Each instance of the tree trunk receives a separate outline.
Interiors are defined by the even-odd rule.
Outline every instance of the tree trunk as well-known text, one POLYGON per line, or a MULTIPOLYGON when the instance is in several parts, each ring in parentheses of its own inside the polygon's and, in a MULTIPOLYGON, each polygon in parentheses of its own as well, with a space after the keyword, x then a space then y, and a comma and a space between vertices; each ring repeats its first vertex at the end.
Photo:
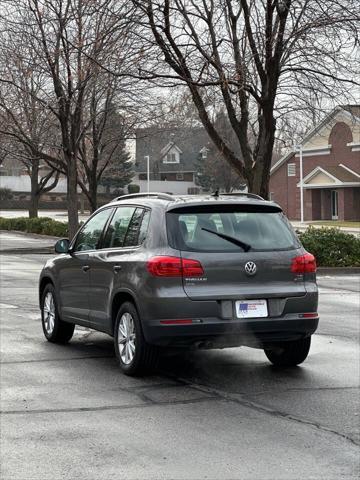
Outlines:
POLYGON ((274 145, 276 122, 270 109, 268 111, 263 113, 262 117, 259 120, 259 136, 255 154, 255 165, 250 175, 247 176, 249 192, 257 194, 265 199, 269 199, 269 183, 272 155, 274 145))
POLYGON ((31 188, 29 212, 29 218, 38 218, 38 208, 40 197, 38 193, 38 182, 39 162, 36 158, 32 161, 30 177, 31 183, 31 188))
POLYGON ((71 240, 75 235, 78 229, 79 224, 78 217, 78 205, 77 182, 77 167, 75 158, 69 158, 67 162, 67 192, 68 214, 68 219, 69 239, 71 240))
POLYGON ((98 185, 97 184, 96 173, 95 171, 95 175, 92 175, 89 180, 89 197, 90 209, 91 213, 95 212, 97 208, 97 189, 98 185))
POLYGON ((40 195, 36 194, 35 195, 31 194, 30 204, 29 209, 29 218, 37 218, 38 216, 38 212, 40 197, 40 195))

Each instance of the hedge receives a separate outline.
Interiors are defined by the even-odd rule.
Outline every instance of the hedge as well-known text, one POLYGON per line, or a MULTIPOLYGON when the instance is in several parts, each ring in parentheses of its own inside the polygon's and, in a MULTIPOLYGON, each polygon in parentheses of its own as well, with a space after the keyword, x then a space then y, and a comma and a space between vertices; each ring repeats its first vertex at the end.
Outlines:
POLYGON ((28 218, 29 217, 6 218, 0 217, 0 230, 8 230, 21 231, 46 235, 60 237, 68 237, 68 224, 54 220, 50 217, 28 218))
POLYGON ((338 228, 327 227, 317 228, 310 226, 303 232, 298 234, 300 240, 307 251, 312 253, 316 258, 318 266, 331 267, 360 267, 360 238, 342 231, 338 228))

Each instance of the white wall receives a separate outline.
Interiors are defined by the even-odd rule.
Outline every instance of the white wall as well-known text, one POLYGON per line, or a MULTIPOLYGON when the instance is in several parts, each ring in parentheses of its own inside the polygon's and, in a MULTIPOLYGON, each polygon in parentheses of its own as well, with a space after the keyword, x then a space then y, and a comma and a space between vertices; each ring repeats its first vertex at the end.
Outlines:
MULTIPOLYGON (((31 186, 30 177, 27 175, 22 175, 20 176, 0 176, 0 187, 6 188, 10 188, 14 192, 31 192, 31 186)), ((67 190, 66 179, 60 178, 58 183, 56 187, 50 192, 59 193, 65 193, 67 190)))
MULTIPOLYGON (((193 182, 177 181, 162 181, 150 180, 150 191, 155 192, 160 192, 164 193, 166 192, 174 194, 188 194, 188 188, 193 188, 197 186, 193 182)), ((140 192, 147 192, 147 180, 136 180, 133 183, 140 185, 140 192)))

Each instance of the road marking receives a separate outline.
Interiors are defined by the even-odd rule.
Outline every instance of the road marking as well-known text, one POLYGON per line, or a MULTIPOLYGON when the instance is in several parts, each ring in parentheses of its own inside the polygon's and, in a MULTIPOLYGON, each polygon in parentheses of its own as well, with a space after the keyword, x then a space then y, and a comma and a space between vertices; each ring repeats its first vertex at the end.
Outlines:
POLYGON ((4 303, 0 303, 0 308, 7 309, 16 309, 20 307, 13 305, 4 303))

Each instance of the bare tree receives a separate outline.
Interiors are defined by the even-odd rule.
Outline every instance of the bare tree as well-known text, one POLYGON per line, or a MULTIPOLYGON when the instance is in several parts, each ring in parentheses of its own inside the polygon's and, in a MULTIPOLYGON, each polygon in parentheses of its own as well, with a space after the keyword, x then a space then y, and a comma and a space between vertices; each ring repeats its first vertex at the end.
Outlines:
POLYGON ((5 57, 2 71, 7 71, 7 78, 17 82, 21 89, 15 88, 12 82, 0 84, 0 130, 3 140, 0 145, 2 155, 7 156, 22 163, 30 178, 31 185, 29 214, 30 218, 37 217, 40 197, 57 186, 59 175, 54 168, 40 168, 45 163, 41 159, 41 153, 49 149, 47 145, 50 140, 53 129, 49 112, 44 106, 36 101, 36 97, 43 86, 43 76, 37 76, 29 72, 28 65, 31 53, 27 48, 25 52, 19 47, 12 52, 11 57, 5 57), (24 64, 24 55, 27 59, 24 64))
POLYGON ((319 102, 328 106, 340 98, 351 97, 359 83, 351 57, 358 42, 357 24, 359 16, 356 0, 282 0, 133 0, 139 11, 139 31, 152 30, 149 45, 157 47, 157 52, 145 64, 139 66, 139 75, 153 82, 157 80, 169 87, 183 83, 188 87, 202 123, 218 149, 236 171, 246 179, 250 190, 267 198, 270 167, 275 137, 277 119, 293 111, 306 109, 310 93, 319 98, 319 102), (224 106, 230 123, 237 137, 242 153, 241 159, 228 145, 215 126, 215 112, 224 106))
MULTIPOLYGON (((127 7, 124 2, 113 0, 96 1, 84 0, 22 0, 14 2, 9 1, 6 16, 3 20, 5 26, 2 45, 4 49, 13 50, 14 38, 20 38, 23 45, 28 45, 34 55, 34 60, 28 64, 32 72, 41 72, 46 79, 44 88, 36 95, 35 100, 48 108, 57 123, 60 133, 60 156, 41 151, 36 152, 39 157, 66 174, 67 180, 67 196, 70 238, 74 235, 78 227, 78 206, 77 197, 78 175, 78 163, 82 144, 89 125, 84 117, 85 101, 92 77, 98 69, 98 62, 106 63, 117 46, 117 40, 124 32, 119 28, 115 28, 126 15, 127 7)), ((1 73, 0 78, 1 83, 10 83, 22 91, 21 83, 1 73)))
MULTIPOLYGON (((78 182, 81 189, 89 201, 91 211, 95 211, 97 207, 97 198, 98 186, 102 183, 103 175, 116 164, 120 168, 126 141, 131 135, 138 118, 131 113, 131 106, 127 103, 129 99, 122 91, 123 85, 118 79, 99 68, 97 74, 93 76, 85 102, 84 115, 84 120, 88 127, 79 150, 79 175, 78 182)), ((127 175, 124 181, 132 178, 127 175)), ((125 164, 129 158, 126 154, 125 164)))

